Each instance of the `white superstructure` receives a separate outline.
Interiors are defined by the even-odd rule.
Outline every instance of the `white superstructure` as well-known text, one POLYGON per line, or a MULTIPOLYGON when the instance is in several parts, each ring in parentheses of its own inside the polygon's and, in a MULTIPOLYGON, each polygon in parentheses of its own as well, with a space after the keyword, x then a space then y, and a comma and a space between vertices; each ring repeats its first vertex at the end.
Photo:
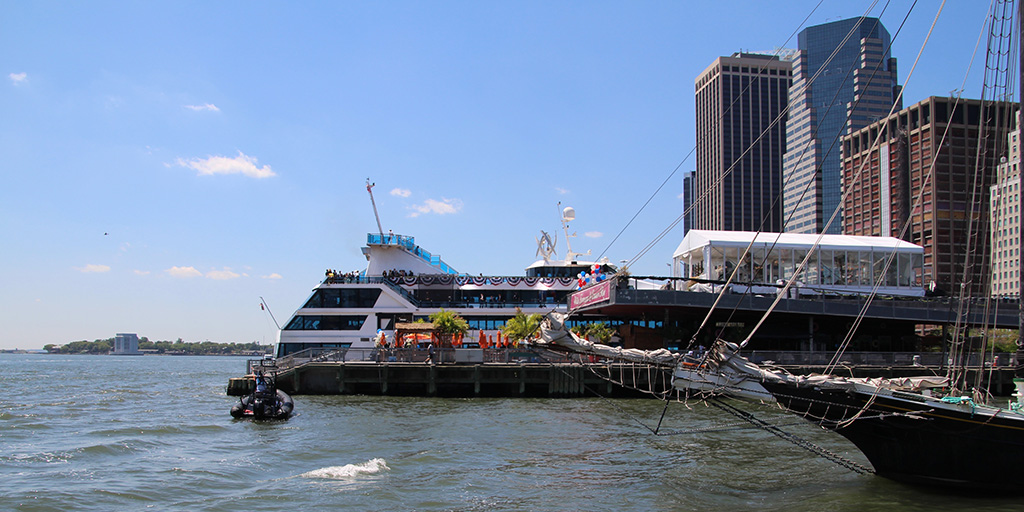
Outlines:
MULTIPOLYGON (((435 255, 417 246, 414 237, 389 233, 368 233, 366 246, 362 250, 368 262, 366 271, 337 275, 329 271, 324 280, 282 327, 277 352, 279 358, 312 348, 372 348, 380 333, 387 339, 393 338, 397 324, 423 319, 442 309, 457 313, 468 322, 470 330, 465 337, 466 342, 478 341, 480 334, 493 338, 519 307, 526 314, 545 314, 553 310, 565 311, 566 295, 578 287, 578 273, 590 271, 596 263, 576 260, 550 261, 550 250, 544 254, 545 258, 529 266, 523 276, 472 276, 460 274, 435 255)), ((607 264, 599 264, 605 272, 614 272, 607 264)))

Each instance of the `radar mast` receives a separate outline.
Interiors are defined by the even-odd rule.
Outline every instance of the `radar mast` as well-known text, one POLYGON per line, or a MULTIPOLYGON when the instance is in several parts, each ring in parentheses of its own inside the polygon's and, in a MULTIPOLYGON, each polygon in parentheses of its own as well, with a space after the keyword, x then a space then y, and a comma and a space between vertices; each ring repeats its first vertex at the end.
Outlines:
POLYGON ((379 216, 372 193, 372 189, 376 184, 370 182, 369 178, 367 178, 366 183, 366 188, 370 196, 371 202, 373 209, 376 221, 381 238, 383 241, 384 236, 382 227, 379 216))
POLYGON ((570 235, 568 231, 568 223, 576 219, 574 208, 570 207, 561 208, 561 202, 558 202, 558 207, 560 210, 560 216, 564 233, 566 238, 567 251, 565 259, 565 264, 570 264, 574 261, 576 256, 589 255, 590 251, 588 249, 587 253, 576 253, 571 250, 571 238, 577 237, 575 232, 570 235))

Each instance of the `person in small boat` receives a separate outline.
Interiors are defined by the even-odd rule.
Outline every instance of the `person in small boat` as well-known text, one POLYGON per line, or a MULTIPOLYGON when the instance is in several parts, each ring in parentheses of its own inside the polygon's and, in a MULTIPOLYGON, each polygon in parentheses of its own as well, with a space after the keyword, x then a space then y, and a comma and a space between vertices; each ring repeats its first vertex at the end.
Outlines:
POLYGON ((262 372, 257 372, 254 377, 255 381, 255 394, 258 396, 262 396, 266 395, 268 391, 267 384, 266 380, 262 372))

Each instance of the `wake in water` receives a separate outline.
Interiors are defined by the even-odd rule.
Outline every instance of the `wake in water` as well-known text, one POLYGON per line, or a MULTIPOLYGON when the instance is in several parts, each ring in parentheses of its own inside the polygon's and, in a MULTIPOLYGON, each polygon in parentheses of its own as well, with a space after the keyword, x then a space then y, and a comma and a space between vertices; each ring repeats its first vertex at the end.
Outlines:
POLYGON ((366 462, 358 464, 350 464, 342 466, 334 466, 322 468, 301 474, 299 477, 304 478, 339 480, 345 480, 354 478, 363 475, 371 475, 380 473, 389 470, 385 460, 381 458, 375 458, 366 462))

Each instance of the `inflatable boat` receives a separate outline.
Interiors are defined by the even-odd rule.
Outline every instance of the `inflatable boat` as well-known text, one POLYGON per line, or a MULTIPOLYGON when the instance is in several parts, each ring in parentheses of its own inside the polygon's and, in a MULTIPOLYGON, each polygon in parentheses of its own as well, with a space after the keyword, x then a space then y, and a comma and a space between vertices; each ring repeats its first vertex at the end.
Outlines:
POLYGON ((257 372, 254 376, 255 382, 255 388, 254 392, 240 399, 239 403, 235 404, 230 411, 231 415, 236 418, 247 418, 276 420, 287 419, 293 411, 294 403, 289 395, 276 387, 273 377, 267 377, 257 372))

